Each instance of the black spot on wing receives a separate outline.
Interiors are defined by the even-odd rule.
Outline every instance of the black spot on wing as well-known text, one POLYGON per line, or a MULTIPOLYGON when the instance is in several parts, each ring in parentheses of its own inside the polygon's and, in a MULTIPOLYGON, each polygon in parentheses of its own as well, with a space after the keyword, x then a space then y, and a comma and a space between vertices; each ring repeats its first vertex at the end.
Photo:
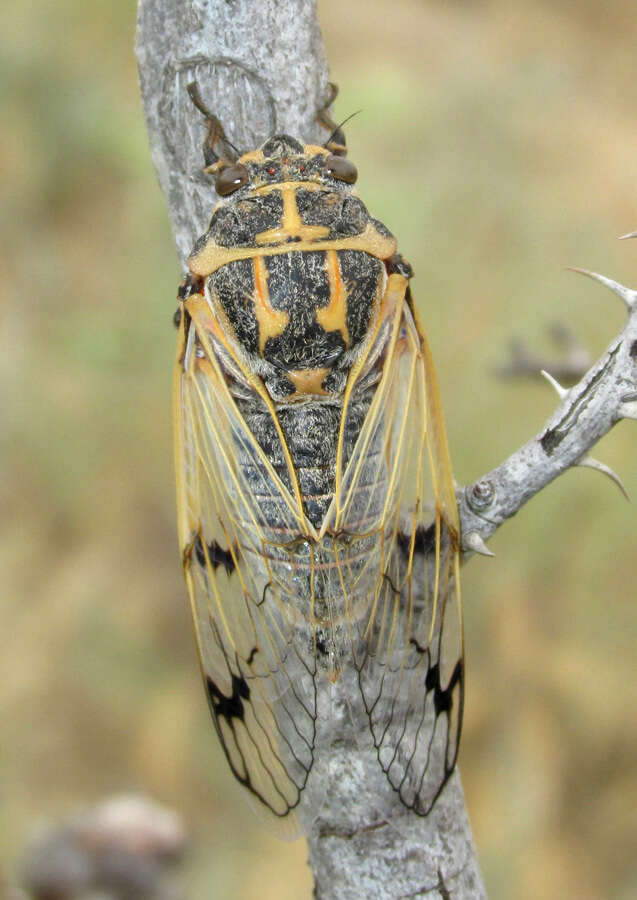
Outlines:
MULTIPOLYGON (((452 708, 452 694, 457 684, 462 681, 463 671, 462 659, 457 661, 446 689, 441 686, 440 668, 438 663, 429 666, 425 680, 425 687, 426 693, 434 692, 434 705, 436 716, 442 713, 449 713, 452 708)), ((410 643, 416 650, 419 655, 423 655, 429 651, 420 645, 418 641, 412 637, 410 643)))
MULTIPOLYGON (((433 552, 435 548, 436 534, 435 523, 428 526, 418 526, 414 538, 414 553, 421 554, 427 554, 433 552)), ((405 558, 409 557, 412 535, 399 532, 396 539, 397 545, 399 549, 405 558)))
POLYGON ((442 713, 449 714, 452 708, 452 695, 454 689, 462 677, 462 662, 458 661, 455 666, 448 684, 446 688, 442 688, 440 677, 440 669, 437 663, 429 668, 427 674, 425 681, 426 693, 433 691, 434 699, 434 705, 436 716, 442 713))
POLYGON ((224 695, 208 675, 206 679, 206 688, 209 700, 216 717, 223 718, 231 725, 234 718, 243 721, 245 712, 244 701, 249 700, 250 690, 244 678, 233 674, 232 679, 232 691, 230 695, 224 695))
POLYGON ((414 547, 415 552, 424 554, 432 552, 434 550, 436 541, 436 528, 434 523, 426 527, 422 526, 419 526, 416 531, 414 547))
MULTIPOLYGON (((402 725, 397 721, 396 726, 400 732, 395 743, 395 752, 389 761, 380 758, 385 735, 379 735, 380 741, 375 737, 380 763, 391 785, 398 793, 403 803, 420 816, 427 816, 436 802, 455 767, 459 745, 462 719, 464 670, 463 662, 460 658, 454 667, 447 684, 443 688, 441 668, 438 663, 429 663, 424 679, 421 683, 424 688, 423 707, 429 695, 433 701, 433 711, 434 721, 419 738, 418 736, 425 722, 424 714, 419 723, 415 722, 416 741, 421 741, 421 749, 428 745, 424 761, 421 753, 415 757, 412 744, 411 756, 403 770, 397 763, 399 746, 410 729, 406 720, 402 725), (444 735, 444 747, 437 762, 431 758, 432 744, 440 716, 447 719, 446 731, 439 733, 444 735), (427 772, 434 776, 423 792, 427 772), (453 696, 457 689, 458 697, 453 696), (436 769, 429 769, 432 764, 436 769), (397 770, 392 773, 393 766, 397 770)), ((431 648, 423 646, 413 636, 409 642, 419 656, 426 656, 430 662, 431 648)), ((414 739, 413 730, 410 741, 414 739)))
MULTIPOLYGON (((222 564, 229 576, 235 570, 235 562, 231 551, 223 548, 215 541, 211 541, 206 547, 208 560, 215 571, 222 564)), ((194 549, 197 560, 202 567, 206 567, 206 554, 201 536, 198 535, 194 544, 194 549)))

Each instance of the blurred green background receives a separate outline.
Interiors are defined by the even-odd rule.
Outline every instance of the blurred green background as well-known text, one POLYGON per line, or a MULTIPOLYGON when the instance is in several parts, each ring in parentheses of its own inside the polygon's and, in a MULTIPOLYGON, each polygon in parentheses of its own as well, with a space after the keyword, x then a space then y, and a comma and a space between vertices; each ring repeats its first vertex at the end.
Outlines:
MULTIPOLYGON (((62 816, 114 790, 141 789, 184 814, 195 842, 187 873, 190 897, 291 900, 311 895, 304 843, 282 845, 265 834, 228 774, 209 720, 199 679, 176 543, 171 434, 172 315, 179 270, 146 142, 132 49, 135 15, 133 0, 36 0, 28 4, 4 3, 0 12, 0 189, 2 453, 0 720, 0 866, 13 876, 20 851, 38 821, 62 816)), ((615 240, 637 226, 636 10, 629 0, 462 2, 319 0, 331 75, 341 86, 336 115, 364 109, 346 129, 351 156, 360 168, 360 192, 370 209, 394 231, 416 271, 415 289, 437 361, 457 479, 470 483, 536 432, 555 406, 551 389, 538 383, 497 381, 489 371, 505 357, 508 337, 518 335, 549 356, 545 325, 560 319, 598 356, 625 320, 620 300, 562 267, 569 264, 593 268, 626 283, 637 283, 637 242, 615 240)), ((481 863, 492 900, 631 898, 637 897, 637 690, 635 684, 637 511, 599 474, 577 469, 546 490, 492 541, 496 560, 472 560, 464 575, 469 689, 461 768, 481 863)), ((596 454, 620 472, 632 497, 637 497, 637 425, 624 422, 603 441, 596 454)))

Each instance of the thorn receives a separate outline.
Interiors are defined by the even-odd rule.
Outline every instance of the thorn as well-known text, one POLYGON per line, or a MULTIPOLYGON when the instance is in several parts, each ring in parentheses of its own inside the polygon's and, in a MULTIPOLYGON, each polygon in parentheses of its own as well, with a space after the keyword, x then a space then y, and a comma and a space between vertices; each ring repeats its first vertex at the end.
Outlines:
POLYGON ((483 539, 478 532, 472 531, 464 537, 463 542, 465 547, 475 552, 488 557, 495 557, 494 553, 488 549, 483 539))
POLYGON ((542 375, 553 387, 557 393, 560 399, 564 399, 565 396, 569 393, 569 389, 564 388, 552 375, 545 370, 541 370, 542 375))
POLYGON ((606 475, 616 484, 625 498, 628 502, 630 499, 620 478, 610 467, 590 456, 585 456, 575 464, 580 467, 585 467, 597 470, 606 475))
MULTIPOLYGON (((568 270, 583 274, 593 279, 606 286, 623 300, 630 311, 637 307, 637 291, 632 290, 611 279, 592 271, 577 267, 567 266, 568 270)), ((625 237, 630 237, 630 234, 625 237)))
POLYGON ((621 240, 636 238, 637 236, 637 231, 634 231, 623 235, 618 238, 621 240))

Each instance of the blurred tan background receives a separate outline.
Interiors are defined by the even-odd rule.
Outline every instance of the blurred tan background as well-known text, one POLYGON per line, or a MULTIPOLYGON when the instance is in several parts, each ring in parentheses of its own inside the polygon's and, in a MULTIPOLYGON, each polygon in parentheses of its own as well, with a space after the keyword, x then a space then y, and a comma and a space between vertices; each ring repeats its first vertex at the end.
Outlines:
MULTIPOLYGON (((213 733, 198 675, 175 536, 170 404, 175 290, 180 274, 146 143, 132 51, 135 12, 133 0, 37 0, 29 4, 5 3, 0 11, 0 189, 2 452, 0 571, 0 865, 14 878, 16 861, 33 827, 123 788, 146 791, 185 816, 195 841, 187 876, 192 899, 295 900, 311 896, 303 842, 283 845, 265 835, 232 782, 213 733)), ((634 285, 637 281, 637 242, 617 242, 616 236, 637 228, 637 14, 630 0, 470 2, 319 0, 332 77, 341 85, 337 116, 364 109, 346 128, 351 157, 359 167, 361 196, 395 233, 416 271, 415 289, 437 360, 458 481, 472 482, 539 429, 555 403, 547 385, 498 381, 489 371, 504 358, 509 337, 522 334, 536 351, 551 355, 544 328, 555 319, 568 323, 597 356, 625 321, 620 300, 562 267, 580 264, 634 285)), ((493 540, 496 560, 472 560, 465 573, 468 697, 461 768, 481 863, 492 900, 629 899, 637 896, 637 700, 635 654, 637 635, 637 511, 601 475, 578 469, 547 489, 493 540)), ((637 425, 625 422, 603 441, 596 454, 618 471, 637 498, 637 425)))

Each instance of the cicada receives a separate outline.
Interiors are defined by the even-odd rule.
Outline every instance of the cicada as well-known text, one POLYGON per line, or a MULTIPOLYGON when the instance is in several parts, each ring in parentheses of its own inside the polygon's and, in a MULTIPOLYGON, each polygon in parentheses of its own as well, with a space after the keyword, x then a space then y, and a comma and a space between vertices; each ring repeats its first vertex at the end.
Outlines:
POLYGON ((354 188, 357 170, 347 158, 341 131, 323 146, 308 145, 282 133, 242 156, 229 143, 218 120, 205 108, 194 84, 190 96, 206 118, 205 171, 214 176, 218 198, 207 231, 195 244, 182 287, 174 386, 179 537, 204 682, 215 726, 234 775, 262 809, 285 821, 298 806, 317 768, 317 756, 339 738, 320 698, 347 680, 350 715, 363 724, 375 760, 406 807, 426 816, 456 765, 463 704, 463 643, 458 571, 459 523, 443 417, 431 354, 409 288, 410 270, 389 230, 370 215, 354 188))

